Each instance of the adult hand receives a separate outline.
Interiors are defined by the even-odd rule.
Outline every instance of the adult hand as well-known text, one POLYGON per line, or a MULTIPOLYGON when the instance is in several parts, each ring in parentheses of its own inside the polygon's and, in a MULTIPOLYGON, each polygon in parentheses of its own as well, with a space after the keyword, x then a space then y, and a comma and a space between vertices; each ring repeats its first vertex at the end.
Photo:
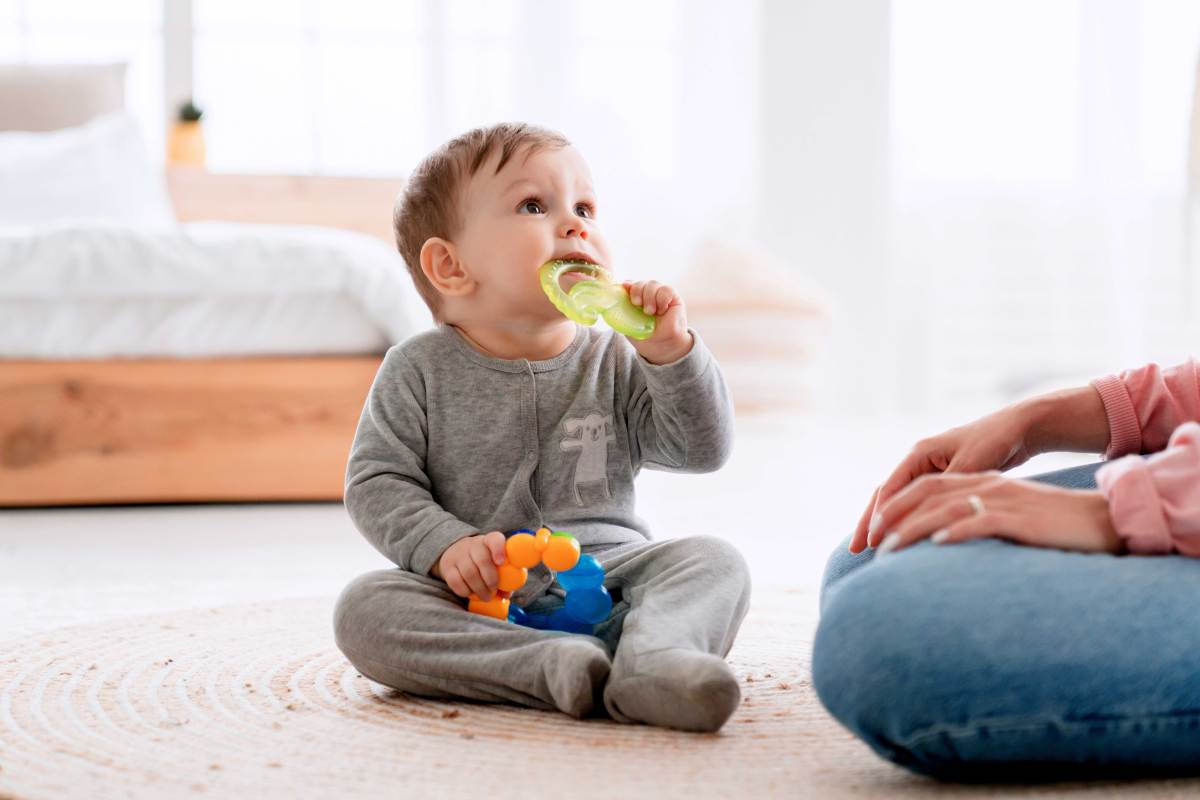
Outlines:
POLYGON ((993 536, 1027 545, 1087 552, 1122 552, 1122 541, 1113 527, 1106 498, 1097 490, 1070 490, 1029 481, 1005 478, 996 471, 976 474, 947 474, 922 476, 884 503, 879 512, 881 528, 887 531, 878 548, 877 557, 896 551, 928 537, 939 545, 993 536))
POLYGON ((869 546, 878 546, 887 528, 881 524, 879 513, 886 503, 917 478, 930 473, 962 473, 1010 469, 1023 463, 1036 454, 1027 446, 1028 418, 1021 406, 1010 406, 966 425, 954 428, 942 434, 918 441, 909 453, 874 492, 856 527, 849 547, 850 553, 859 553, 869 546))

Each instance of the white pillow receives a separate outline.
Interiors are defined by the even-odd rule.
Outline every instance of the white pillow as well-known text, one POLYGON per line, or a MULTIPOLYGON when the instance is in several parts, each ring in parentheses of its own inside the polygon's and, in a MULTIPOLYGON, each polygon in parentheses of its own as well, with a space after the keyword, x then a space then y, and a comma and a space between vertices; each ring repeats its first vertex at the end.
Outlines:
POLYGON ((433 322, 394 246, 367 234, 322 227, 208 222, 183 224, 168 232, 115 225, 0 227, 0 358, 79 358, 218 357, 380 353, 433 322))
POLYGON ((14 63, 0 64, 0 130, 35 131, 49 131, 81 125, 101 115, 117 111, 125 107, 124 99, 127 67, 125 63, 14 63))
POLYGON ((100 116, 84 125, 47 132, 0 131, 0 225, 31 225, 68 222, 119 223, 152 228, 175 228, 175 217, 161 169, 150 163, 137 122, 125 111, 100 116))

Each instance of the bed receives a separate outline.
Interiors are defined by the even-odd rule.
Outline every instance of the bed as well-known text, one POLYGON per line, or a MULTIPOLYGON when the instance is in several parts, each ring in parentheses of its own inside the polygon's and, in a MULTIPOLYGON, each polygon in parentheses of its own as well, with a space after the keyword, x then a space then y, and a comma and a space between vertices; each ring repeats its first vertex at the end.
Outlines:
MULTIPOLYGON (((0 151, 0 185, 36 189, 0 193, 0 506, 249 501, 340 501, 346 456, 366 393, 387 346, 430 324, 391 241, 390 212, 400 179, 216 175, 192 168, 169 169, 166 177, 128 141, 130 120, 116 110, 76 125, 33 134, 12 118, 10 104, 0 151), (79 187, 82 173, 95 185, 79 187)), ((4 78, 0 73, 0 106, 4 106, 4 78)))
MULTIPOLYGON (((0 67, 0 507, 129 503, 305 501, 340 501, 346 456, 366 394, 386 347, 432 324, 393 245, 390 213, 401 179, 232 175, 152 166, 129 119, 120 114, 123 72, 119 65, 26 69, 0 67), (284 285, 308 298, 283 304, 273 290, 284 285), (37 108, 48 99, 66 99, 54 108, 37 108), (267 265, 285 271, 266 276, 267 265)), ((831 324, 828 300, 795 269, 753 243, 718 232, 698 245, 688 267, 671 278, 688 301, 688 315, 722 365, 740 416, 810 413, 825 379, 824 342, 831 324)), ((652 266, 633 264, 627 274, 646 274, 652 266)))

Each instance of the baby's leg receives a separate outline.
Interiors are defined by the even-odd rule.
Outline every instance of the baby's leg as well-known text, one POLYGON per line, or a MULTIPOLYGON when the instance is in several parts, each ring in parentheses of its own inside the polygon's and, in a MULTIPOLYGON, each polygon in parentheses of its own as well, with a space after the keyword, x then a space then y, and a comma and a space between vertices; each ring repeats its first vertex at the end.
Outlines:
POLYGON ((606 569, 607 584, 619 589, 628 605, 603 702, 614 719, 695 731, 717 731, 741 702, 737 678, 724 660, 749 606, 750 576, 744 559, 734 547, 720 538, 699 536, 619 548, 597 556, 606 569))
POLYGON ((541 709, 556 708, 579 719, 589 714, 598 702, 611 664, 605 645, 594 637, 533 630, 466 611, 463 603, 441 581, 397 569, 368 572, 350 583, 342 592, 333 611, 336 644, 361 673, 374 681, 413 694, 434 697, 456 697, 495 702, 510 702, 541 709))

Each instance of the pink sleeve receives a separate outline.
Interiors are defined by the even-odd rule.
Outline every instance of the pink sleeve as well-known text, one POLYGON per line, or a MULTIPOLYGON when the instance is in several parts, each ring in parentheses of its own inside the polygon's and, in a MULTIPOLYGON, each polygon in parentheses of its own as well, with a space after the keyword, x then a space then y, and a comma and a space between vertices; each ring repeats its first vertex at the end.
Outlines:
POLYGON ((1095 474, 1098 486, 1107 499, 1113 524, 1130 552, 1144 554, 1177 552, 1191 556, 1200 556, 1200 424, 1186 421, 1173 433, 1165 450, 1146 458, 1130 455, 1105 465, 1095 474))
POLYGON ((1152 453, 1163 449, 1172 433, 1184 422, 1200 420, 1200 372, 1194 358, 1182 364, 1165 370, 1153 364, 1095 380, 1092 384, 1100 394, 1108 419, 1110 430, 1110 443, 1104 457, 1111 459, 1133 453, 1152 453))

